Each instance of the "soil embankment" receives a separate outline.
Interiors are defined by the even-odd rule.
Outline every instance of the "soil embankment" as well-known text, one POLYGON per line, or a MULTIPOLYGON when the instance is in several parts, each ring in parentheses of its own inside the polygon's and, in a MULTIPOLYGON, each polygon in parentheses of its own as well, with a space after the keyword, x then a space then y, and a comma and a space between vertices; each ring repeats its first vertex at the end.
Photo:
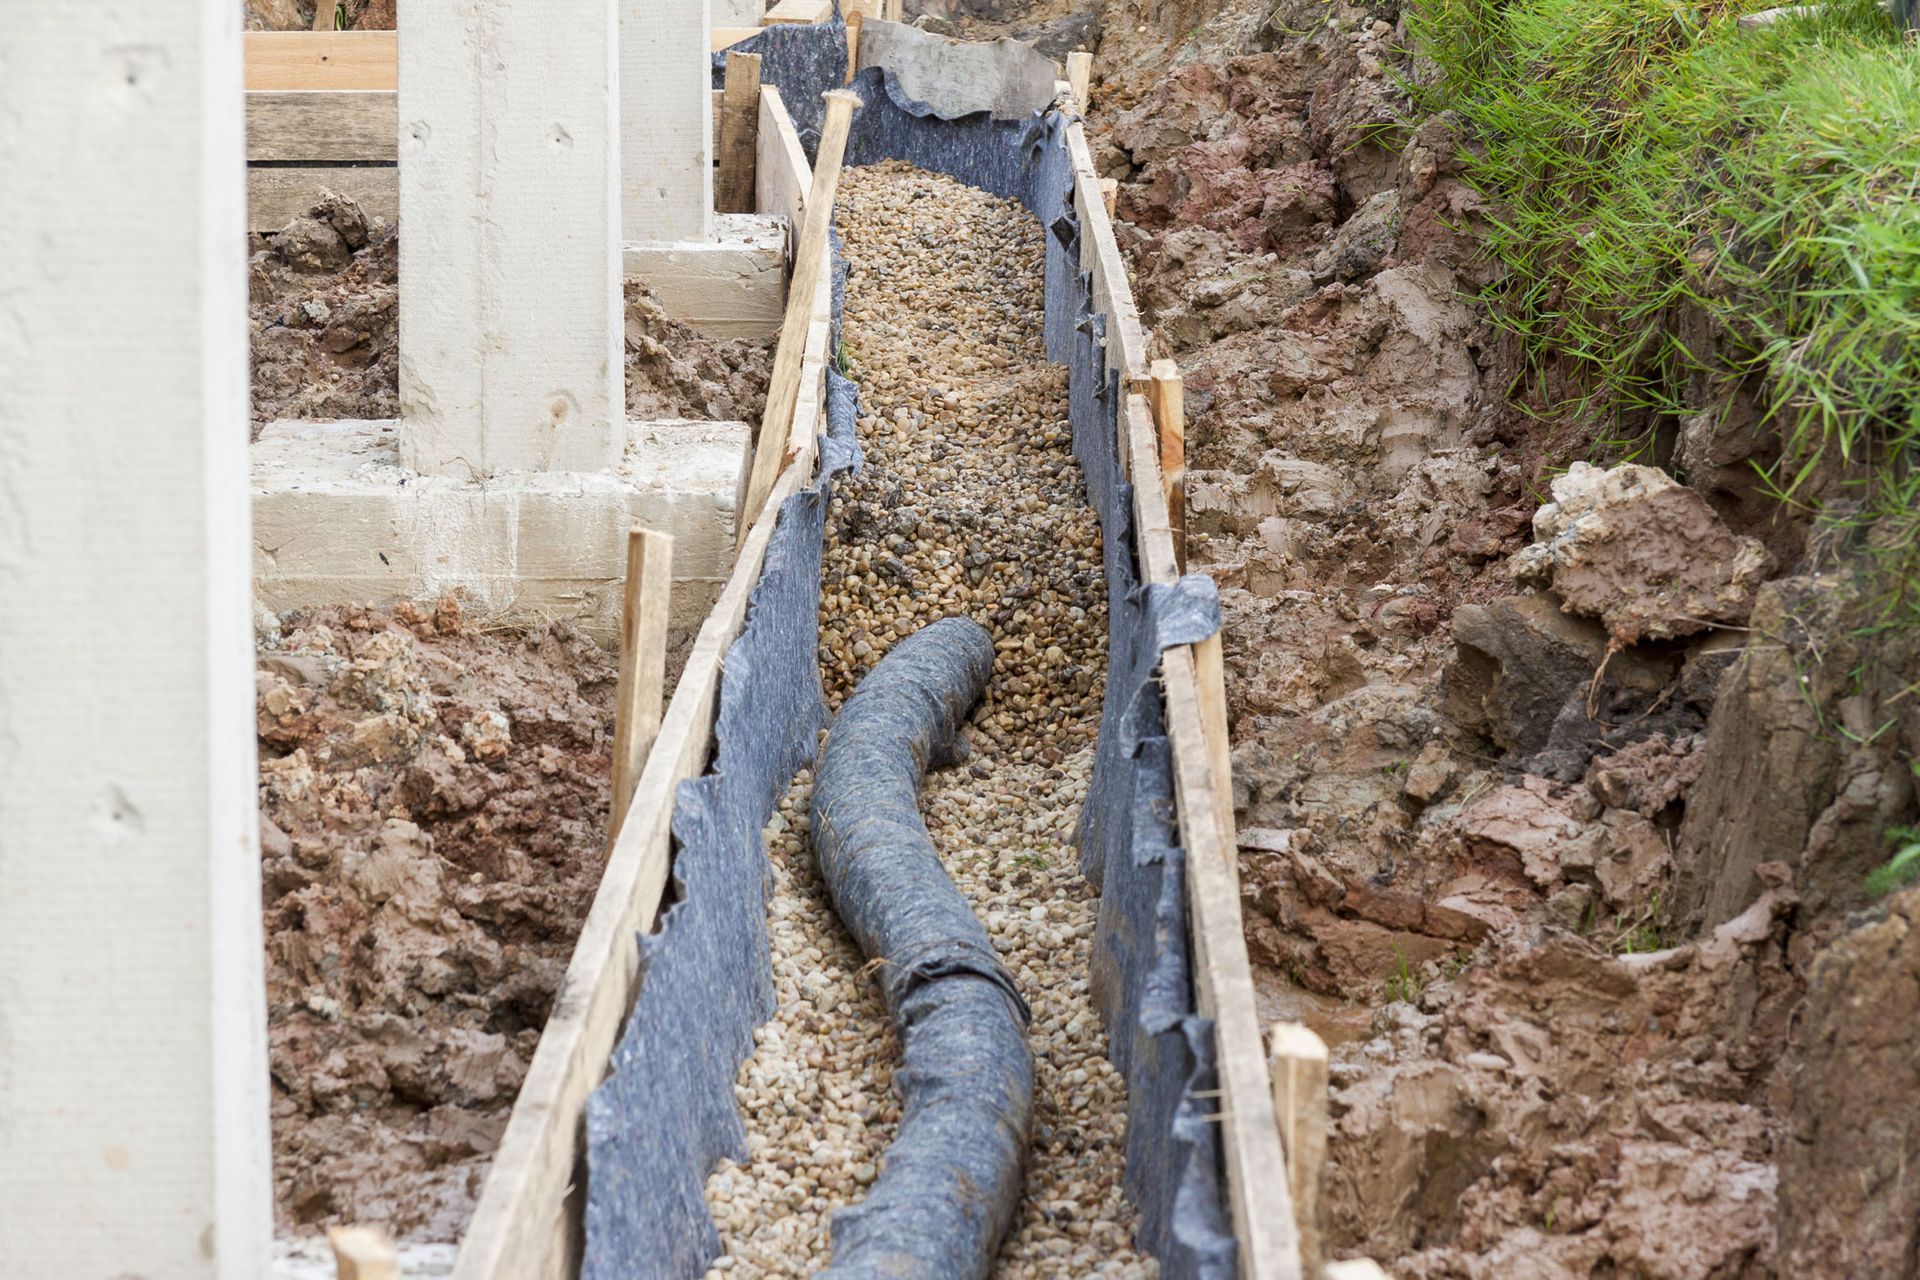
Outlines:
POLYGON ((277 1216, 282 1230, 302 1235, 336 1223, 379 1223, 407 1241, 456 1241, 464 1228, 600 877, 607 810, 615 664, 611 656, 562 623, 530 635, 493 634, 466 621, 452 598, 435 607, 339 608, 296 613, 263 628, 257 660, 265 924, 277 1216))
MULTIPOLYGON (((1841 545, 1795 512, 1717 483, 1690 490, 1653 465, 1618 466, 1602 415, 1528 399, 1518 344, 1474 297, 1499 277, 1481 236, 1499 210, 1464 174, 1476 142, 1451 115, 1423 115, 1401 86, 1422 73, 1397 6, 1105 4, 1091 132, 1102 172, 1119 180, 1118 212, 1154 354, 1175 356, 1186 378, 1191 562, 1222 585, 1247 936, 1273 1016, 1303 1018, 1336 1045, 1327 1204, 1334 1252, 1374 1256, 1399 1275, 1721 1276, 1801 1273, 1817 1257, 1900 1259, 1887 1274, 1913 1274, 1913 1226, 1895 1173, 1915 1153, 1897 1039, 1861 1034, 1861 1009, 1917 977, 1904 929, 1918 890, 1876 904, 1864 882, 1915 809, 1916 657, 1902 630, 1875 630, 1866 586, 1841 545), (1848 1241, 1828 1203, 1854 1204, 1873 1242, 1848 1241), (1870 1171, 1842 1189, 1842 1166, 1870 1171)), ((1783 425, 1755 421, 1753 387, 1738 387, 1732 412, 1687 421, 1679 444, 1713 429, 1711 478, 1772 461, 1783 425)))

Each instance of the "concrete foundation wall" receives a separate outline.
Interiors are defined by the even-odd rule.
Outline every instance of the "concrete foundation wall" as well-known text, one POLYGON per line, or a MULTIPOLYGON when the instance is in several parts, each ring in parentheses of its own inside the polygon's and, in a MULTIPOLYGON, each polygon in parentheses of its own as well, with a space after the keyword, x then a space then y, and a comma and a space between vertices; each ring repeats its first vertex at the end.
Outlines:
POLYGON ((667 314, 706 334, 719 337, 766 337, 780 330, 785 308, 788 227, 784 219, 758 214, 716 214, 714 240, 704 243, 681 242, 626 244, 623 249, 625 276, 653 288, 667 314))
POLYGON ((615 0, 547 0, 535 5, 497 0, 446 0, 400 6, 399 77, 400 391, 407 465, 424 473, 474 479, 517 470, 598 470, 616 464, 624 427, 623 346, 619 236, 620 113, 615 0))
POLYGON ((271 1210, 246 488, 247 356, 240 8, 227 5, 8 5, 0 45, 0 500, 0 1205, 0 1271, 11 1280, 253 1280, 266 1273, 271 1210), (141 316, 139 339, 116 342, 102 317, 141 316))
POLYGON ((629 242, 710 240, 713 232, 713 135, 708 0, 619 0, 621 89, 626 103, 622 119, 622 238, 629 242))
POLYGON ((562 616, 609 646, 617 639, 628 529, 634 522, 675 536, 671 630, 697 629, 732 565, 734 504, 752 433, 746 423, 632 423, 628 448, 617 470, 596 473, 536 472, 503 475, 484 483, 421 475, 401 467, 396 426, 393 422, 270 423, 253 451, 255 573, 260 601, 275 610, 311 605, 431 598, 455 590, 465 592, 477 614, 520 623, 562 616))

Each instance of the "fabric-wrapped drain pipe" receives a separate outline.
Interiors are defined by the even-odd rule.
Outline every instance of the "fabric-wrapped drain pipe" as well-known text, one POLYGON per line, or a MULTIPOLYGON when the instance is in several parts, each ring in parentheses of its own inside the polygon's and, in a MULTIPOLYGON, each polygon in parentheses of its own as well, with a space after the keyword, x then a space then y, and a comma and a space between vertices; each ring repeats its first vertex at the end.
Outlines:
POLYGON ((895 1078, 903 1100, 899 1132, 886 1151, 884 1172, 862 1201, 833 1217, 830 1280, 957 1280, 989 1276, 997 1247, 1017 1208, 1033 1114, 1033 1062, 1025 1033, 1031 1014, 982 925, 940 864, 918 809, 920 782, 927 768, 961 760, 966 750, 958 728, 985 688, 995 654, 989 634, 968 618, 936 621, 897 644, 846 700, 817 761, 811 811, 811 840, 835 908, 877 971, 887 1008, 903 1039, 904 1061, 895 1078))

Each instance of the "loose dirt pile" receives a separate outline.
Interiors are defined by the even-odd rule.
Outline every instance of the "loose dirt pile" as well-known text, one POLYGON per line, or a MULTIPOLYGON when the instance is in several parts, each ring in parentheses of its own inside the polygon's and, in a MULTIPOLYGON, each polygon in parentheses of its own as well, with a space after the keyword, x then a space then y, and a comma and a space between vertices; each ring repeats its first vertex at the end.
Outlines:
POLYGON ((383 219, 370 220, 352 199, 327 194, 305 215, 271 236, 254 236, 249 276, 253 422, 257 425, 274 420, 380 419, 398 416, 397 373, 397 231, 383 219))
MULTIPOLYGON (((1105 1058, 1105 1037, 1087 987, 1096 898, 1078 874, 1070 837, 1089 774, 1103 688, 1106 615, 1099 531, 1070 451, 1064 370, 1046 364, 1042 339, 1043 233, 1022 208, 940 177, 891 163, 845 174, 837 217, 851 265, 846 304, 847 355, 861 388, 864 471, 839 485, 829 512, 820 662, 833 707, 896 641, 933 619, 964 613, 990 628, 998 653, 988 692, 967 730, 974 751, 966 765, 928 777, 923 806, 932 838, 956 884, 970 897, 1034 1012, 1037 1122, 1022 1205, 1000 1259, 999 1276, 1153 1275, 1154 1264, 1131 1251, 1132 1213, 1120 1190, 1126 1113, 1124 1083, 1105 1058)), ((776 885, 770 929, 780 1006, 736 1084, 753 1158, 744 1169, 724 1163, 707 1188, 728 1252, 713 1274, 804 1275, 829 1256, 829 1216, 870 1184, 899 1112, 890 1081, 898 1053, 875 985, 828 903, 804 839, 810 775, 802 774, 767 832, 776 885)))
POLYGON ((282 1230, 302 1233, 335 1222, 377 1223, 414 1242, 456 1240, 465 1225, 600 877, 607 809, 615 661, 564 623, 530 635, 495 635, 470 627, 451 598, 437 606, 299 611, 262 633, 257 660, 264 897, 277 1216, 282 1230))
MULTIPOLYGON (((1805 531, 1719 488, 1687 489, 1649 465, 1611 469, 1600 417, 1530 417, 1509 399, 1517 358, 1468 301, 1490 276, 1475 240, 1491 210, 1459 174, 1464 139, 1450 118, 1414 111, 1395 77, 1418 75, 1396 6, 1163 2, 1105 6, 1092 133, 1101 172, 1119 179, 1121 233, 1157 354, 1177 357, 1186 379, 1191 561, 1222 584, 1248 940, 1272 1004, 1320 1028, 1336 1048, 1327 1207, 1330 1245, 1412 1276, 1734 1276, 1833 1270, 1823 1259, 1858 1258, 1852 1270, 1914 1272, 1910 1196, 1896 1173, 1913 1155, 1909 1072, 1887 1066, 1912 1037, 1860 1031, 1863 1005, 1915 982, 1910 895, 1871 908, 1862 881, 1919 810, 1915 642, 1874 630, 1859 581, 1805 531)), ((1751 471, 1722 449, 1715 466, 1751 471)))
MULTIPOLYGON (((353 200, 329 192, 305 215, 273 235, 253 237, 250 279, 254 424, 277 420, 378 419, 398 416, 398 230, 384 219, 369 219, 353 200)), ((763 410, 775 339, 713 339, 670 317, 646 287, 629 280, 625 288, 626 401, 629 418, 757 422, 763 410)))

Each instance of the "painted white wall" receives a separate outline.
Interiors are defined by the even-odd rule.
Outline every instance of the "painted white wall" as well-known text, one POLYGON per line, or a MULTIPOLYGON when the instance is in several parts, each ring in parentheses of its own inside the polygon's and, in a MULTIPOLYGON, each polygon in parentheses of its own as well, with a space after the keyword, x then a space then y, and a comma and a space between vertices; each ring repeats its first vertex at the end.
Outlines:
POLYGON ((476 480, 513 470, 594 471, 615 466, 624 442, 624 341, 620 249, 620 69, 617 64, 618 0, 438 0, 399 6, 399 54, 400 376, 403 462, 422 472, 476 480))
POLYGON ((621 91, 625 102, 622 123, 622 235, 626 241, 707 241, 713 237, 713 143, 708 0, 620 0, 621 91))
POLYGON ((0 1241, 9 1280, 254 1280, 265 1274, 272 1223, 253 724, 240 6, 211 2, 179 5, 70 3, 8 6, 0 46, 0 530, 0 1241))

